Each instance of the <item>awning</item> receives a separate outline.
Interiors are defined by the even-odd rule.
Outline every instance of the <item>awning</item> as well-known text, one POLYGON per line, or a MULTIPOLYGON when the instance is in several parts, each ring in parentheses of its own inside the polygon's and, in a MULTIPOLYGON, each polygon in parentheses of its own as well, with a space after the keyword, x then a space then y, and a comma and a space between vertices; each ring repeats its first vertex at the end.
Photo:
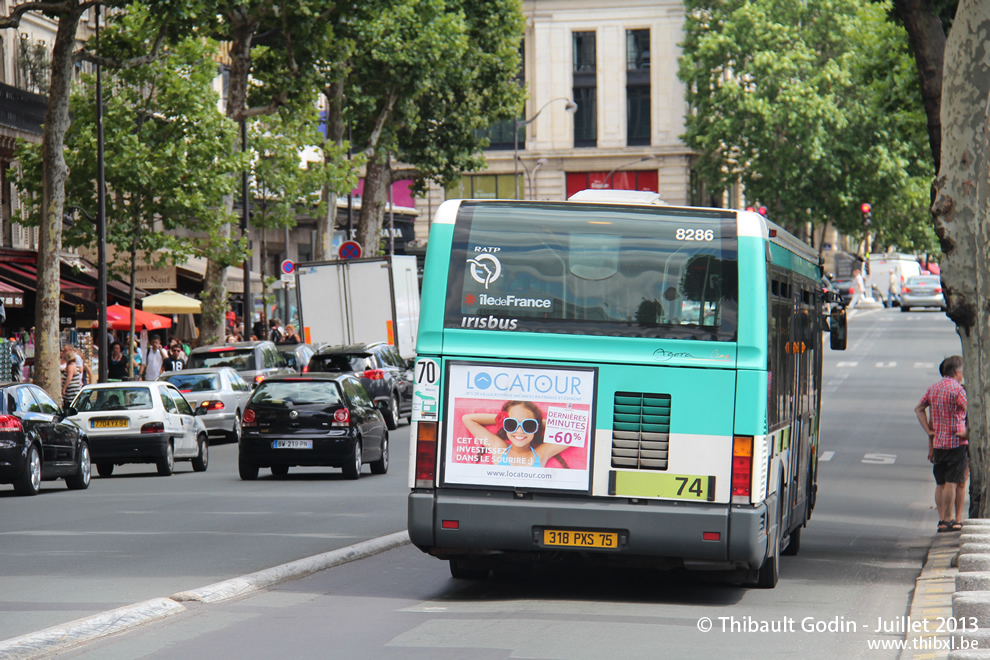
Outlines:
POLYGON ((10 308, 22 308, 24 303, 24 294, 23 290, 4 282, 0 281, 0 299, 2 299, 4 306, 10 308))
MULTIPOLYGON (((62 290, 60 296, 60 314, 75 318, 96 319, 98 315, 98 304, 92 300, 78 296, 70 291, 62 290)), ((15 267, 11 264, 0 264, 0 281, 20 289, 27 294, 36 294, 37 281, 36 270, 33 274, 15 267)), ((15 264, 20 267, 26 264, 15 264)))
POLYGON ((192 314, 201 313, 201 301, 169 290, 161 292, 147 297, 142 302, 142 309, 147 312, 159 314, 192 314))
MULTIPOLYGON (((60 290, 65 294, 70 294, 76 297, 92 301, 95 301, 95 286, 90 286, 64 277, 60 277, 60 290)), ((33 264, 28 264, 20 263, 18 264, 0 264, 0 268, 4 270, 21 276, 30 278, 30 280, 36 282, 38 278, 38 272, 37 267, 33 264)))

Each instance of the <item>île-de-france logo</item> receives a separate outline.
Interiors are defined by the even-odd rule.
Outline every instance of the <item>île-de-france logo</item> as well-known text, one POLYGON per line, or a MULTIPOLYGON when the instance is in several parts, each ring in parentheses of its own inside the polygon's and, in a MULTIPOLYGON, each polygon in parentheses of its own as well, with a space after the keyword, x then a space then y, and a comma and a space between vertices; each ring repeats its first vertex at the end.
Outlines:
POLYGON ((473 294, 468 294, 464 296, 464 304, 470 306, 474 306, 477 301, 477 297, 473 294))
POLYGON ((482 254, 466 259, 470 269, 470 274, 473 279, 479 283, 483 284, 487 290, 491 283, 498 279, 501 273, 501 265, 498 259, 494 256, 490 254, 482 254))

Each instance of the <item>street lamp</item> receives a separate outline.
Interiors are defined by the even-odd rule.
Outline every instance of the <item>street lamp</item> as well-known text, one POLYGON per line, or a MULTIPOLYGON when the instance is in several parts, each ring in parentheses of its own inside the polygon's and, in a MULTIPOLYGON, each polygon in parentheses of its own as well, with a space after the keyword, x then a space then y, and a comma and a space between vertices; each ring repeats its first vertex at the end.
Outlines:
POLYGON ((514 139, 514 181, 515 199, 519 199, 518 188, 518 165, 520 159, 518 151, 518 137, 519 129, 528 125, 535 121, 545 108, 555 101, 565 101, 565 111, 573 113, 577 111, 578 105, 573 101, 566 97, 558 97, 548 101, 531 117, 525 120, 515 119, 513 135, 514 139))
POLYGON ((654 160, 658 158, 656 155, 648 155, 642 157, 639 159, 622 164, 614 168, 608 173, 602 182, 608 186, 608 190, 612 188, 611 179, 615 172, 623 168, 643 162, 654 160))
POLYGON ((535 186, 534 181, 535 174, 537 170, 549 163, 548 158, 539 158, 536 162, 532 170, 528 169, 521 157, 517 156, 517 161, 522 165, 527 177, 528 186, 527 199, 533 199, 535 186))

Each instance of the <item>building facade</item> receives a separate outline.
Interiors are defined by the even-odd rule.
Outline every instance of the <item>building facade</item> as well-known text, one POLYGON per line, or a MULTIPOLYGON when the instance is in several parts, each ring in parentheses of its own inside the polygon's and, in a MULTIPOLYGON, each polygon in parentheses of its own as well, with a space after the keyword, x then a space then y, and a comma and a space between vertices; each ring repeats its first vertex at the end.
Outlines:
MULTIPOLYGON (((658 192, 670 204, 692 204, 691 179, 692 154, 680 140, 687 109, 683 85, 677 77, 685 9, 678 0, 627 0, 618 6, 579 0, 524 0, 523 7, 526 18, 521 81, 529 94, 523 117, 492 130, 487 171, 466 174, 458 186, 447 190, 433 188, 424 206, 433 209, 447 197, 563 200, 582 188, 634 189, 658 192)), ((425 238, 429 223, 420 223, 417 234, 425 238)))

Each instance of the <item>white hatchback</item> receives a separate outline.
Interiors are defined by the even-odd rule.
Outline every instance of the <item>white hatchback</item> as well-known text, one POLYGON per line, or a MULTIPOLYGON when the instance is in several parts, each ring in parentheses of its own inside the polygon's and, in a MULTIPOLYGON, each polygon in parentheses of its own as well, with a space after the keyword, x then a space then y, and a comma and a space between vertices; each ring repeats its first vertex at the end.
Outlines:
POLYGON ((178 389, 166 382, 118 382, 113 383, 86 385, 78 394, 72 405, 78 413, 71 418, 84 429, 89 440, 92 459, 101 477, 110 477, 115 466, 127 463, 155 463, 159 474, 166 477, 173 472, 175 460, 191 460, 194 471, 206 471, 208 463, 208 432, 201 418, 206 411, 200 408, 194 411, 178 389))

